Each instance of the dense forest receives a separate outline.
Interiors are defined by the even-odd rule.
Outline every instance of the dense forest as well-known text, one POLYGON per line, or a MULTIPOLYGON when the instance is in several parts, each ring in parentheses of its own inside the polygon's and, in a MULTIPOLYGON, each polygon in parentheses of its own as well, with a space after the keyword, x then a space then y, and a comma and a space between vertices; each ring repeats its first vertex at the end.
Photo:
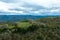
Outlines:
POLYGON ((6 22, 0 22, 0 40, 60 40, 60 17, 47 17, 43 18, 32 20, 33 19, 29 20, 23 20, 14 22, 10 22, 4 21, 6 22))

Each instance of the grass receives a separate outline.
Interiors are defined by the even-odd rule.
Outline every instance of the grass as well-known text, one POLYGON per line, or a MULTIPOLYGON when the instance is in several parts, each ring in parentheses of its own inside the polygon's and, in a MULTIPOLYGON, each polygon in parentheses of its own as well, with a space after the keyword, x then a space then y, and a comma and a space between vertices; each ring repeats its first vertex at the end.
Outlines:
POLYGON ((17 26, 20 28, 28 28, 31 24, 28 22, 17 22, 17 26))

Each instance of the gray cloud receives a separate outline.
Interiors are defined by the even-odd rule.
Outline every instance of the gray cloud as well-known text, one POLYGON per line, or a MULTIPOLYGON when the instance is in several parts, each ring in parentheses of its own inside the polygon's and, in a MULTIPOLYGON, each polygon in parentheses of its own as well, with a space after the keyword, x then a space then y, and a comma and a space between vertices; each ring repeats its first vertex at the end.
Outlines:
POLYGON ((15 0, 0 0, 1 1, 8 3, 13 3, 17 1, 15 0))

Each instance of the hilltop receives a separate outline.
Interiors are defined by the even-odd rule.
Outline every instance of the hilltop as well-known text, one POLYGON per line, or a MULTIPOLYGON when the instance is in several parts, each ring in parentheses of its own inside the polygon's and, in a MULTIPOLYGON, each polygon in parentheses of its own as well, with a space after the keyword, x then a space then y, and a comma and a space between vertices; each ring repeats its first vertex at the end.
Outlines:
POLYGON ((43 18, 40 18, 32 20, 24 20, 12 22, 4 22, 0 23, 0 37, 1 39, 0 40, 60 40, 60 17, 47 17, 43 18))

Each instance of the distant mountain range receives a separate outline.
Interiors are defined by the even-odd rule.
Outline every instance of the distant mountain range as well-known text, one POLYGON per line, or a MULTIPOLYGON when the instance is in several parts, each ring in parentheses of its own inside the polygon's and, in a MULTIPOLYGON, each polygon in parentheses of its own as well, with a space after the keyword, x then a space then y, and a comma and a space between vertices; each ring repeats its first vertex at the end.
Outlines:
POLYGON ((35 19, 47 17, 48 16, 40 16, 28 15, 0 15, 0 22, 7 21, 17 21, 29 19, 35 19))

